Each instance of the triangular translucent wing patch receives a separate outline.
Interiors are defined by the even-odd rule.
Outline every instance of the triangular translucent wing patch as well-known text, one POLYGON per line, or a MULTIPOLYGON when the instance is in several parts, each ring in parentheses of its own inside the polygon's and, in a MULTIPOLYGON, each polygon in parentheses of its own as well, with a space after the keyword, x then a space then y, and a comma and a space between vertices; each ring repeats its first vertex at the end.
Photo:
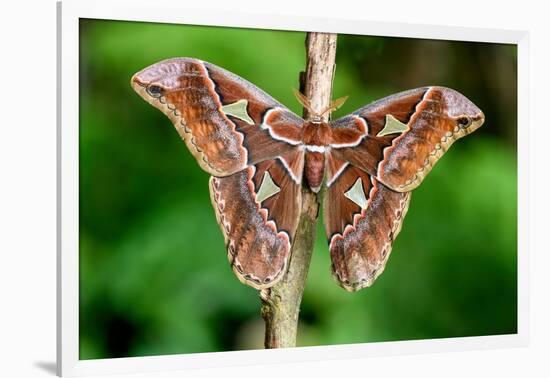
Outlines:
POLYGON ((377 134, 377 137, 379 137, 392 134, 401 133, 402 133, 408 129, 408 126, 398 120, 393 116, 389 114, 387 115, 386 116, 386 120, 384 128, 377 134))
POLYGON ((348 191, 344 193, 345 197, 346 197, 355 203, 363 209, 365 209, 367 205, 367 201, 363 187, 361 178, 358 178, 352 187, 348 191))
POLYGON ((244 99, 240 99, 234 103, 222 106, 221 110, 226 114, 230 115, 242 120, 248 124, 253 125, 254 121, 250 117, 247 112, 248 101, 244 99))
POLYGON ((264 174, 260 187, 256 196, 256 200, 259 204, 266 199, 271 197, 276 194, 280 192, 280 187, 275 184, 272 179, 269 173, 266 171, 264 174))

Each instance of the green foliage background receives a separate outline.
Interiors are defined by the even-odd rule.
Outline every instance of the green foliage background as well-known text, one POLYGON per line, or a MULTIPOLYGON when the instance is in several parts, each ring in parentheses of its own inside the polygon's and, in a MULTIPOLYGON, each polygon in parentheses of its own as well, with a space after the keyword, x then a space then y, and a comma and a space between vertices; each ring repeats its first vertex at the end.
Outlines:
MULTIPOLYGON (((197 57, 223 67, 251 81, 300 115, 301 111, 291 92, 304 65, 304 33, 93 20, 81 20, 80 56, 80 357, 84 359, 262 348, 263 331, 257 291, 239 283, 229 267, 223 241, 210 203, 207 185, 208 175, 200 170, 168 119, 137 96, 129 86, 130 77, 142 68, 163 59, 178 56, 197 57)), ((320 226, 303 302, 298 344, 302 346, 516 333, 517 265, 516 47, 505 45, 340 35, 338 45, 334 98, 350 94, 350 98, 334 119, 380 97, 411 88, 433 84, 455 88, 474 101, 486 113, 486 123, 479 131, 456 144, 414 193, 410 209, 385 270, 373 287, 354 293, 345 292, 330 278, 328 246, 320 226)))

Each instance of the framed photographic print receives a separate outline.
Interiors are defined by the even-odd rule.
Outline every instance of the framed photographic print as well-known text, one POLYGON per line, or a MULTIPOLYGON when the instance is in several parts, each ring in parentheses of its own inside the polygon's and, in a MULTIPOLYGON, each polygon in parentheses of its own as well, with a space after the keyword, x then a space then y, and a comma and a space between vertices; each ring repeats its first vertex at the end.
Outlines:
POLYGON ((108 5, 63 2, 58 5, 59 42, 59 144, 58 373, 63 376, 150 371, 361 356, 524 345, 526 341, 525 234, 522 199, 525 171, 527 33, 523 32, 390 24, 263 15, 252 18, 243 13, 203 12, 173 5, 114 2, 108 5))

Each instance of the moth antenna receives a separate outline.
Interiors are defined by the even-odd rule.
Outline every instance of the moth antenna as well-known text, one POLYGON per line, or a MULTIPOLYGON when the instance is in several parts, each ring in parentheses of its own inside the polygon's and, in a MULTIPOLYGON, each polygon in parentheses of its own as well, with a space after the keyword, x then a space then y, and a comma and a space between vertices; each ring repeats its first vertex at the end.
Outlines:
POLYGON ((317 113, 312 109, 310 100, 304 95, 299 91, 297 89, 293 88, 293 92, 297 100, 303 107, 307 109, 309 113, 316 115, 317 113))
POLYGON ((320 114, 323 115, 328 112, 336 111, 338 109, 346 102, 349 97, 350 96, 345 96, 341 97, 332 101, 328 107, 320 114))

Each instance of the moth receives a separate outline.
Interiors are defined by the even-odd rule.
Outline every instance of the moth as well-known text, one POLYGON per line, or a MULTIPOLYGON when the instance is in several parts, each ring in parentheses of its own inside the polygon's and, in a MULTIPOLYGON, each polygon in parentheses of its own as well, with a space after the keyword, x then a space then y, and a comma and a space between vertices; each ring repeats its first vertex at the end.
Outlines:
MULTIPOLYGON (((479 128, 484 123, 484 113, 466 97, 451 89, 437 86, 414 89, 381 99, 337 120, 323 122, 319 116, 304 120, 248 81, 213 64, 192 58, 173 58, 156 63, 136 73, 131 80, 132 88, 148 102, 168 116, 202 169, 211 175, 209 186, 212 204, 225 239, 230 265, 240 281, 257 289, 264 289, 278 283, 287 269, 300 214, 302 189, 303 184, 316 193, 324 189, 324 223, 330 251, 332 275, 345 290, 354 291, 370 286, 383 271, 391 250, 392 244, 399 232, 411 198, 411 194, 453 142, 479 128)), ((307 106, 308 99, 301 95, 301 102, 307 106)))

